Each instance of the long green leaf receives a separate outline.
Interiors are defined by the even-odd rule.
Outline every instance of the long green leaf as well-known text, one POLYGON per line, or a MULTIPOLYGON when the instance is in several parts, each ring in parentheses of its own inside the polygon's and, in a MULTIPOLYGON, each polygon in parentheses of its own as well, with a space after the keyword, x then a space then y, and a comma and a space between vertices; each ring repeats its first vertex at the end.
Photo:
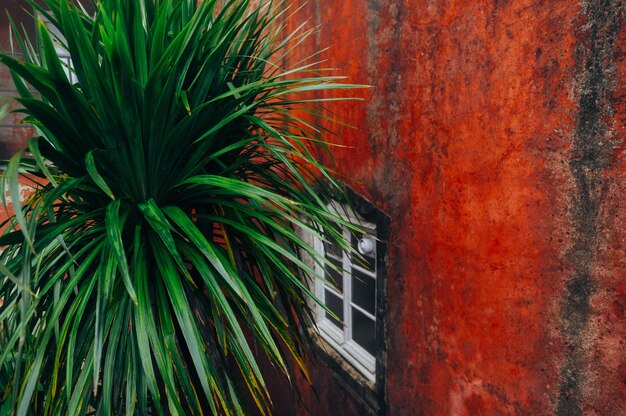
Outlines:
POLYGON ((94 150, 88 152, 85 158, 85 162, 87 171, 90 176, 99 188, 107 195, 112 199, 115 200, 115 198, 110 188, 106 182, 103 178, 99 173, 95 164, 94 155, 94 150))
POLYGON ((8 188, 12 203, 15 217, 25 238, 26 242, 32 251, 35 252, 32 238, 28 229, 29 228, 27 224, 26 219, 22 210, 21 201, 21 196, 19 180, 19 170, 21 159, 25 151, 20 151, 11 157, 4 179, 8 182, 8 188))
POLYGON ((117 261, 118 269, 121 275, 128 294, 135 305, 137 305, 137 296, 131 280, 130 273, 122 237, 122 233, 123 221, 121 220, 119 212, 120 208, 120 200, 114 200, 107 206, 106 211, 105 223, 106 227, 108 240, 117 261))

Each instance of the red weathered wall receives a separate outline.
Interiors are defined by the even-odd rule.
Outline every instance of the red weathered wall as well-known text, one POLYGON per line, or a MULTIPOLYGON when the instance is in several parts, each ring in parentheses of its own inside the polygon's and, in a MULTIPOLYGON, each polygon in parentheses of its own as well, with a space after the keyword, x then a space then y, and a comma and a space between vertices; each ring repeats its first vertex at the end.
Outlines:
MULTIPOLYGON (((352 185, 392 217, 389 281, 387 404, 389 415, 626 415, 626 162, 623 154, 626 116, 626 7, 623 1, 523 0, 344 0, 337 2, 295 0, 303 8, 297 16, 306 16, 322 27, 307 49, 331 46, 325 57, 353 82, 371 84, 364 102, 332 106, 340 118, 358 127, 354 130, 337 125, 337 142, 351 147, 335 149, 339 168, 352 185)), ((303 401, 277 400, 277 414, 360 415, 366 411, 345 385, 321 361, 312 363, 315 392, 300 380, 303 401)))

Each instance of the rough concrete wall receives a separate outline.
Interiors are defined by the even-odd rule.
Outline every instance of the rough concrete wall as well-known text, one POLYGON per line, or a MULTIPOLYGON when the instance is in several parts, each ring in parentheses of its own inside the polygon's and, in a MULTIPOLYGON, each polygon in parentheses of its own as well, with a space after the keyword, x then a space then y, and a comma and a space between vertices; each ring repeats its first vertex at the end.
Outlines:
MULTIPOLYGON (((354 82, 371 84, 364 103, 332 106, 339 117, 356 126, 355 130, 336 125, 337 142, 351 147, 336 150, 339 169, 355 187, 392 217, 389 281, 387 404, 389 415, 626 415, 626 256, 626 162, 623 155, 626 117, 626 6, 622 0, 521 0, 343 0, 339 2, 295 0, 302 12, 322 28, 308 47, 332 46, 325 56, 354 82)), ((304 399, 279 414, 359 415, 366 411, 333 373, 318 362, 312 364, 315 392, 300 381, 304 399)))

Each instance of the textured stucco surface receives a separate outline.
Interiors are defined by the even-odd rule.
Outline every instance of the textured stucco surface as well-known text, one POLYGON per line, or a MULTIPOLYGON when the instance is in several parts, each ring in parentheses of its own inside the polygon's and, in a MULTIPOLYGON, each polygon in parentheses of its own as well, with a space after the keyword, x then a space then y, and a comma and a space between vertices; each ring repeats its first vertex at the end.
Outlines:
MULTIPOLYGON (((307 47, 331 46, 324 56, 353 82, 372 85, 364 102, 333 105, 332 110, 357 129, 334 125, 337 142, 350 147, 335 149, 339 170, 347 181, 392 217, 390 248, 387 385, 387 409, 389 415, 626 415, 626 267, 626 167, 623 153, 626 117, 626 7, 622 1, 578 1, 346 0, 339 2, 307 1, 299 13, 322 27, 307 47)), ((300 381, 303 399, 299 404, 276 408, 281 414, 360 415, 366 410, 322 361, 312 362, 315 392, 300 381)))

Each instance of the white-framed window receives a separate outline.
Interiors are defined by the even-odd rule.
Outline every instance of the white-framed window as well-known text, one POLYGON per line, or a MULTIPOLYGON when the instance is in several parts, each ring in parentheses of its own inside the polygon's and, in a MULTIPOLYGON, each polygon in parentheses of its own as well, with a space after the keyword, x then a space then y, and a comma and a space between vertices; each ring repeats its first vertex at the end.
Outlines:
POLYGON ((377 297, 377 274, 378 270, 377 259, 377 225, 366 221, 346 207, 335 203, 336 212, 346 213, 343 217, 360 228, 363 232, 356 232, 343 225, 341 229, 344 239, 352 248, 350 254, 337 245, 325 242, 320 238, 314 238, 314 249, 325 258, 325 264, 316 266, 318 276, 324 276, 315 280, 315 294, 328 310, 319 304, 315 306, 316 321, 321 337, 338 353, 372 383, 376 382, 376 365, 378 340, 377 297))

